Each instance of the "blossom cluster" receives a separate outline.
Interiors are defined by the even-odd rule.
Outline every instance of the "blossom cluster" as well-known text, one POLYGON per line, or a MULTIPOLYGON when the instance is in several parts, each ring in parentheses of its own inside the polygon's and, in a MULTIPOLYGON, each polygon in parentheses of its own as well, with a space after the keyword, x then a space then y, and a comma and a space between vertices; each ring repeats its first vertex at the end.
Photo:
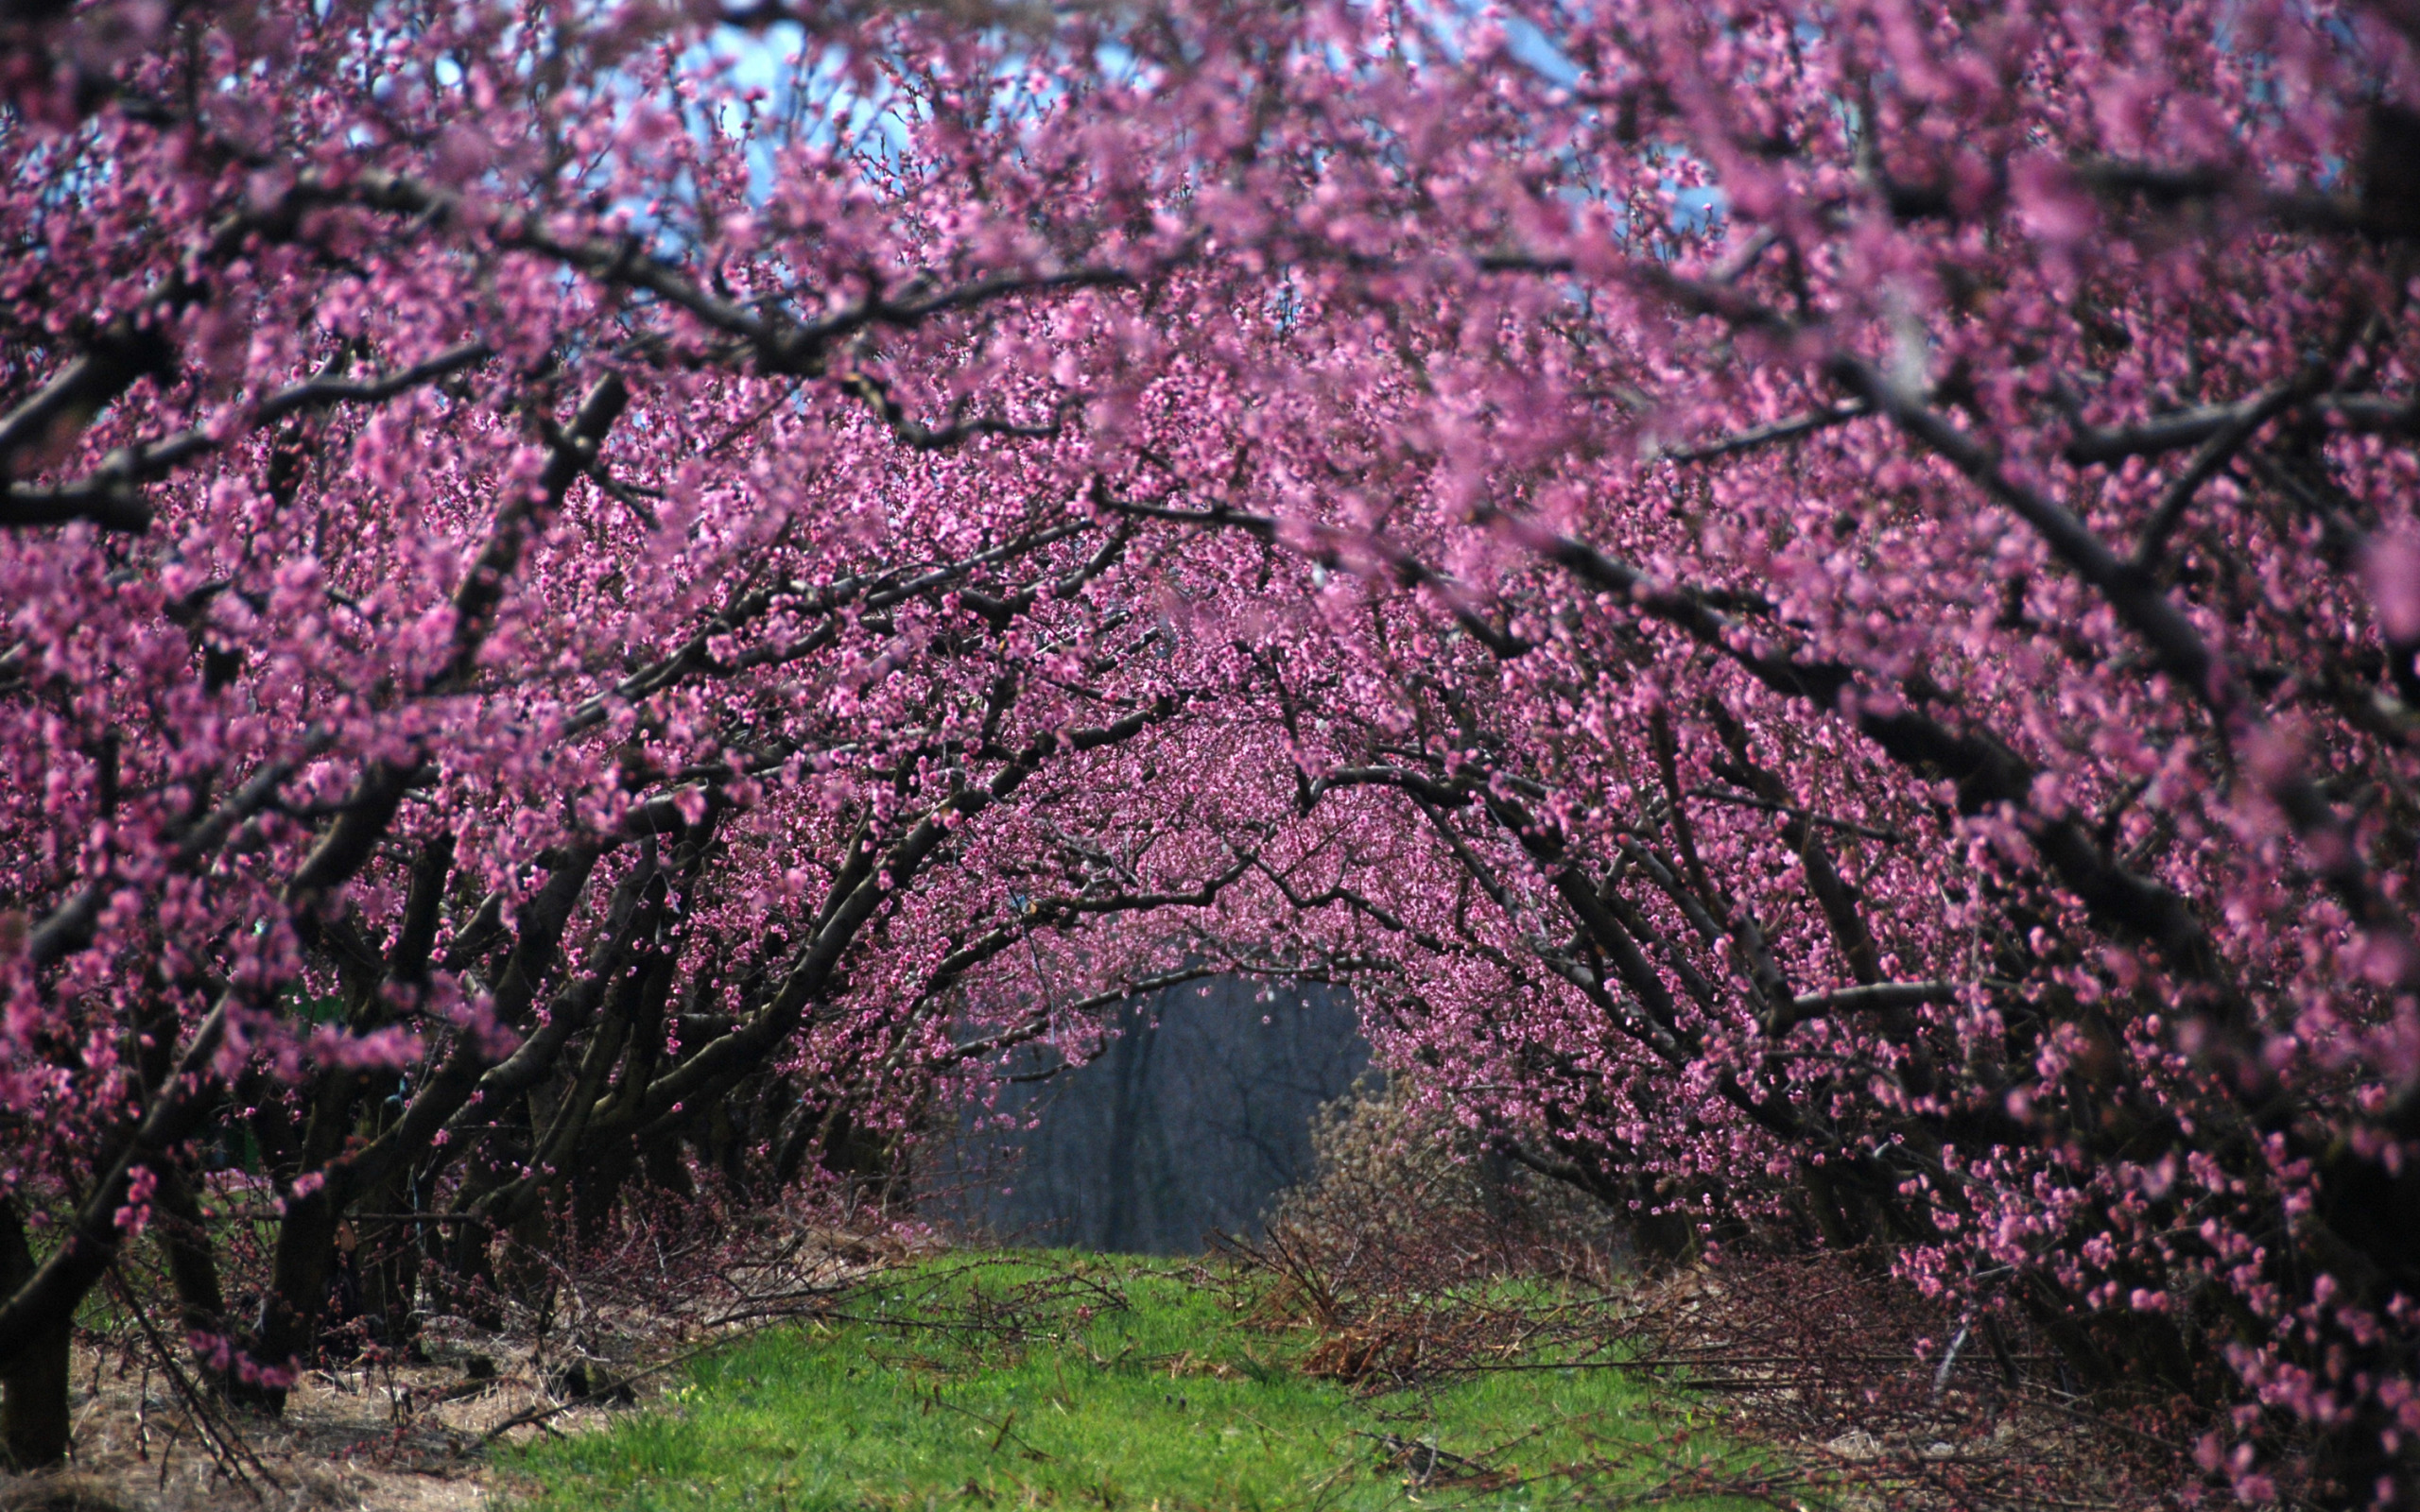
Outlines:
MULTIPOLYGON (((2398 1496, 2420 1452, 2420 947, 2411 902, 2420 853, 2420 22, 2398 4, 1665 0, 1483 8, 1188 1, 1067 15, 575 4, 96 0, 0 19, 0 1092, 9 1207, 60 1237, 0 1305, 0 1362, 18 1356, 134 1241, 187 1246, 215 1165, 268 1172, 285 1213, 260 1314, 225 1317, 205 1255, 176 1267, 188 1317, 237 1387, 273 1392, 309 1349, 345 1213, 441 1206, 460 1235, 606 1221, 627 1186, 713 1176, 753 1192, 892 1160, 944 1091, 975 1096, 1020 1045, 1082 1057, 1128 992, 1219 970, 1349 984, 1380 1052, 1457 1120, 1632 1214, 1643 1248, 1866 1245, 1972 1314, 2029 1317, 2094 1387, 2204 1402, 2213 1486, 2356 1506, 2398 1496)), ((481 1241, 452 1238, 419 1258, 478 1275, 481 1241)))

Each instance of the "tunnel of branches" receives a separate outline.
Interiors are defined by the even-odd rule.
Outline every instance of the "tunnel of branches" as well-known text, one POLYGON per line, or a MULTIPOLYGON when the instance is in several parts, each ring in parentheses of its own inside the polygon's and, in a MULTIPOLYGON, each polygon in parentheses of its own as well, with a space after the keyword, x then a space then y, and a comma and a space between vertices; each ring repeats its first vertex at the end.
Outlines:
MULTIPOLYGON (((61 1455, 76 1310, 115 1287, 161 1313, 207 1390, 269 1412, 329 1349, 407 1349, 431 1310, 496 1317, 652 1227, 906 1219, 948 1139, 1015 1123, 1062 1067, 1142 1065, 1134 1005, 1196 990, 1351 1005, 1373 1065, 1490 1159, 1600 1204, 1641 1270, 1728 1255, 1835 1253, 2050 1357, 2083 1400, 2190 1403, 2212 1487, 2356 1507, 2402 1494, 2420 1452, 2420 22, 2410 5, 1510 0, 1498 8, 1195 0, 1121 7, 77 0, 0 13, 0 1370, 9 1457, 61 1455)), ((1178 1244, 1129 1214, 1099 1243, 1178 1244)))

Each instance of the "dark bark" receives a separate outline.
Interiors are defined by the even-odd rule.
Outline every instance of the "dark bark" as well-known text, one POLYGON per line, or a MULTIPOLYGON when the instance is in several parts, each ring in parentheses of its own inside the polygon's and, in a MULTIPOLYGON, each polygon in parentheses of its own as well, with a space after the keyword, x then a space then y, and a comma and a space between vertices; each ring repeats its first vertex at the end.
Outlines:
MULTIPOLYGON (((258 1356, 264 1364, 287 1374, 301 1367, 312 1352, 342 1214, 363 1193, 380 1187, 426 1149, 437 1131, 469 1100, 487 1063, 475 1036, 465 1035, 392 1125, 376 1138, 328 1157, 311 1174, 320 1178, 312 1191, 289 1194, 279 1234, 271 1287, 258 1324, 258 1356)), ((522 915, 520 934, 494 994, 494 1010, 502 1022, 513 1022, 527 1009, 555 954, 564 927, 602 852, 591 845, 567 852, 522 915)), ((341 1127, 359 1079, 349 1074, 329 1088, 345 1111, 333 1115, 330 1130, 341 1127)), ((259 1404, 271 1411, 282 1411, 285 1389, 273 1384, 258 1389, 259 1404)))
MULTIPOLYGON (((185 1168, 179 1162, 163 1162, 156 1170, 153 1230, 162 1247, 179 1304, 180 1322, 186 1337, 223 1338, 233 1324, 226 1308, 215 1251, 205 1221, 185 1168)), ((221 1394, 229 1394, 233 1374, 214 1365, 217 1349, 197 1350, 196 1377, 221 1394)))
POLYGON ((101 1162, 98 1179, 68 1225, 60 1244, 0 1302, 0 1371, 4 1371, 48 1338, 60 1319, 72 1317, 75 1307, 112 1264, 124 1233, 116 1221, 139 1169, 156 1169, 199 1132, 216 1100, 207 1072, 226 1028, 226 1000, 206 1018, 142 1120, 114 1139, 115 1149, 101 1162))
MULTIPOLYGON (((59 1463, 69 1453, 71 1435, 69 1395, 72 1311, 62 1311, 36 1332, 29 1346, 0 1370, 0 1450, 9 1468, 22 1471, 59 1463)), ((0 1199, 0 1285, 12 1292, 32 1279, 38 1269, 27 1242, 23 1214, 13 1200, 0 1199)))

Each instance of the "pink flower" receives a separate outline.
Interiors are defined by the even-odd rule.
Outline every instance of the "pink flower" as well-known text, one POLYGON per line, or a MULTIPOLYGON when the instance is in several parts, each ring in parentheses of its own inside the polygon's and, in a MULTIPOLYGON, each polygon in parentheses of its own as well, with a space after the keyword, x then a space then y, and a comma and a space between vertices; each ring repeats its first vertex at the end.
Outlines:
POLYGON ((2372 537, 2362 556, 2362 574, 2382 635, 2393 644, 2405 646, 2420 642, 2420 536, 2409 526, 2396 526, 2372 537))
POLYGON ((2018 158, 2009 168, 2011 198, 2030 231, 2042 241, 2061 249, 2080 244, 2091 235, 2099 224, 2099 210, 2091 196, 2066 163, 2050 154, 2036 152, 2018 158))

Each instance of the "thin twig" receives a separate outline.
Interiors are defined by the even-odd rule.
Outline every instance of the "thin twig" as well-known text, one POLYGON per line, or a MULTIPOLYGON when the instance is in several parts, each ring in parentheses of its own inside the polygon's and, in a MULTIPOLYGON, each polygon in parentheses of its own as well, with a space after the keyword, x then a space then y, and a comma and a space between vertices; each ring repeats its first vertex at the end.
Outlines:
MULTIPOLYGON (((265 1500, 244 1472, 242 1461, 249 1460, 253 1471, 273 1487, 285 1488, 233 1430, 218 1420, 197 1387, 189 1380, 114 1263, 107 1272, 111 1284, 136 1321, 161 1368, 185 1404, 189 1420, 220 1470, 257 1502, 265 1500)), ((164 1481, 165 1464, 161 1470, 164 1481)))
POLYGON ((1708 786, 1688 788, 1688 796, 1738 806, 1789 815, 1804 821, 1889 843, 1905 844, 1908 837, 1895 832, 1876 828, 1817 813, 1798 805, 1784 803, 1708 786))
POLYGON ((1871 404, 1858 401, 1782 420, 1693 447, 1656 451, 1651 459, 1680 464, 1707 461, 1831 428, 1873 413, 1871 404))

